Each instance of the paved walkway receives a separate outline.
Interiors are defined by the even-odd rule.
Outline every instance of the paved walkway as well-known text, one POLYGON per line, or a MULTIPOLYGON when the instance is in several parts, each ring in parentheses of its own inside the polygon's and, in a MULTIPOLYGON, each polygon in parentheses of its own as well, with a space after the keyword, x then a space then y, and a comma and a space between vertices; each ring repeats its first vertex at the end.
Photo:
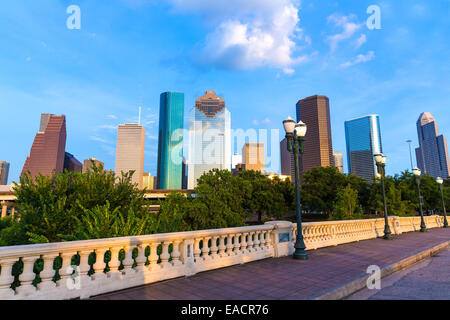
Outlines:
POLYGON ((450 247, 439 252, 435 255, 399 272, 387 277, 381 281, 381 290, 371 290, 365 289, 350 296, 347 300, 364 300, 368 299, 373 300, 413 300, 417 299, 424 300, 450 300, 450 247))
POLYGON ((305 261, 294 260, 290 257, 263 260, 241 265, 200 273, 193 276, 174 279, 99 296, 94 299, 107 300, 198 300, 204 299, 213 300, 240 300, 255 299, 272 300, 279 299, 288 300, 311 299, 331 291, 366 275, 367 268, 371 265, 377 265, 382 268, 414 255, 450 240, 450 229, 432 229, 426 233, 416 232, 395 236, 393 240, 374 239, 332 247, 309 251, 309 260, 305 261))

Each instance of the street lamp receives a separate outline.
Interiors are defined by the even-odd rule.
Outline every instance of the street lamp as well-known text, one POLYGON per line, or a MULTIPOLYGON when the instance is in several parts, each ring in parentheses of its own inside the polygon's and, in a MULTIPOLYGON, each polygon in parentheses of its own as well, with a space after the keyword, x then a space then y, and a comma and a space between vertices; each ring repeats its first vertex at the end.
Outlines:
POLYGON ((440 191, 441 191, 442 204, 443 208, 444 220, 444 226, 442 227, 446 228, 448 227, 448 223, 446 214, 446 210, 444 197, 443 188, 443 184, 444 180, 440 177, 439 176, 436 180, 437 184, 438 183, 440 191))
POLYGON ((387 240, 391 239, 391 231, 389 226, 388 217, 387 205, 386 201, 385 186, 384 178, 385 176, 385 172, 386 156, 382 154, 377 154, 374 156, 377 168, 378 175, 379 175, 381 179, 383 198, 384 210, 385 226, 383 239, 387 240))
POLYGON ((293 152, 295 161, 295 182, 296 204, 297 236, 296 234, 295 250, 293 257, 294 259, 307 260, 308 256, 305 250, 306 248, 304 241, 302 230, 301 207, 299 182, 299 162, 298 155, 303 153, 304 149, 303 146, 304 140, 307 130, 307 125, 301 121, 296 124, 294 120, 289 116, 283 123, 286 134, 287 144, 287 148, 289 152, 293 152))
POLYGON ((423 200, 421 194, 420 188, 421 170, 417 168, 415 168, 414 167, 413 172, 417 186, 419 198, 419 205, 421 220, 420 231, 423 232, 427 232, 426 227, 423 215, 423 200))

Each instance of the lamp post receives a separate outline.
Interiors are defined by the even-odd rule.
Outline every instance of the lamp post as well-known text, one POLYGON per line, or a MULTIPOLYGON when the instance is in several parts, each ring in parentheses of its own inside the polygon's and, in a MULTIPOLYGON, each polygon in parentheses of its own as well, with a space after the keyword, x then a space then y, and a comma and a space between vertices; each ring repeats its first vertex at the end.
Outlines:
POLYGON ((385 172, 386 156, 382 154, 377 154, 374 156, 377 168, 378 173, 381 179, 382 190, 383 196, 384 212, 385 224, 383 240, 384 239, 388 240, 391 239, 391 231, 389 226, 388 215, 386 199, 385 186, 384 178, 385 176, 385 172))
POLYGON ((442 204, 443 208, 444 222, 444 226, 442 227, 446 228, 448 227, 448 223, 446 214, 446 210, 444 197, 443 188, 443 182, 444 182, 442 178, 438 177, 436 180, 437 184, 438 183, 441 194, 442 204))
POLYGON ((414 168, 413 171, 414 177, 415 175, 415 180, 417 185, 419 200, 419 206, 421 219, 420 232, 427 232, 426 227, 423 215, 423 200, 421 194, 420 188, 421 170, 417 168, 414 168))
POLYGON ((283 123, 286 134, 287 144, 287 148, 289 152, 293 152, 295 161, 295 182, 296 204, 297 236, 296 234, 295 250, 293 257, 294 259, 307 260, 308 256, 305 250, 306 248, 303 237, 302 228, 301 208, 299 180, 299 164, 298 155, 303 153, 304 149, 303 146, 304 140, 307 130, 307 126, 301 120, 297 125, 292 118, 288 117, 283 123))

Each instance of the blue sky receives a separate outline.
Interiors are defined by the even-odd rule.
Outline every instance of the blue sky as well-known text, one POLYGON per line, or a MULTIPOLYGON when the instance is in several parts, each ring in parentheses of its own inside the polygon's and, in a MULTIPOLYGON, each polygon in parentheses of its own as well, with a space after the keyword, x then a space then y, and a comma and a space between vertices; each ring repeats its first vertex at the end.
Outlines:
MULTIPOLYGON (((67 151, 72 153, 80 160, 95 157, 104 161, 107 169, 113 169, 115 160, 116 128, 118 124, 137 121, 139 102, 143 101, 143 124, 146 129, 145 171, 156 174, 159 95, 165 91, 185 92, 185 128, 188 124, 188 111, 193 107, 196 97, 208 90, 214 90, 225 99, 231 114, 233 129, 282 129, 281 121, 289 115, 295 117, 295 103, 300 99, 317 93, 330 97, 333 150, 345 152, 344 120, 375 113, 380 115, 384 150, 388 158, 388 174, 397 173, 409 167, 408 138, 417 146, 416 121, 422 111, 429 111, 437 119, 440 132, 450 138, 450 66, 449 62, 450 42, 450 2, 446 0, 421 1, 417 0, 364 1, 290 0, 117 0, 103 1, 81 0, 2 1, 0 13, 0 88, 1 139, 0 159, 11 163, 10 181, 17 180, 39 126, 40 113, 66 114, 67 120, 67 151), (68 30, 66 8, 73 3, 81 8, 81 30, 68 30), (369 30, 366 25, 368 5, 378 5, 381 10, 381 29, 369 30)), ((278 158, 279 147, 275 145, 274 152, 278 158)))

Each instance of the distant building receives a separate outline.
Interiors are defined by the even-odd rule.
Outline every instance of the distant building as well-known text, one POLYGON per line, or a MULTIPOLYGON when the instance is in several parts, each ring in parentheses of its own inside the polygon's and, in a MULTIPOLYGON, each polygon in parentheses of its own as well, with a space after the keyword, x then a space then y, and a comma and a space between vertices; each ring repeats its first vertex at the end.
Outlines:
POLYGON ((246 170, 251 170, 263 172, 265 171, 265 160, 264 147, 264 143, 245 143, 242 150, 242 158, 245 171, 246 170))
POLYGON ((183 142, 184 103, 184 94, 176 92, 165 92, 160 95, 159 133, 158 158, 157 181, 158 189, 168 190, 181 189, 183 180, 182 172, 183 142))
POLYGON ((334 166, 334 161, 333 157, 331 128, 330 119, 329 97, 316 95, 301 100, 296 104, 297 114, 297 121, 302 121, 307 125, 308 129, 305 137, 304 150, 304 154, 300 156, 300 175, 315 167, 323 167, 334 166))
POLYGON ((245 170, 245 166, 242 163, 238 163, 232 170, 232 172, 234 176, 238 176, 241 171, 245 170))
POLYGON ((241 154, 238 154, 236 153, 232 155, 232 169, 233 169, 237 166, 235 165, 241 164, 243 163, 243 159, 241 154))
POLYGON ((273 180, 276 176, 277 177, 281 180, 283 181, 286 180, 292 181, 290 175, 281 175, 274 173, 267 173, 265 174, 269 179, 273 180))
POLYGON ((193 189, 196 187, 198 178, 203 174, 215 168, 222 170, 231 170, 231 114, 225 106, 225 102, 223 98, 217 96, 214 91, 206 91, 204 96, 197 98, 195 106, 190 112, 189 129, 189 150, 188 173, 188 189, 193 189))
POLYGON ((449 177, 449 170, 450 166, 448 153, 447 142, 446 138, 442 135, 439 135, 438 125, 432 115, 428 112, 424 112, 420 116, 417 122, 418 138, 419 142, 419 146, 416 150, 417 165, 425 175, 426 173, 436 178, 439 177, 445 178, 449 177))
MULTIPOLYGON (((295 158, 293 152, 289 152, 287 149, 287 140, 285 137, 280 143, 281 166, 281 175, 288 176, 290 176, 293 183, 295 182, 295 158)), ((299 159, 300 161, 300 157, 299 155, 299 159)))
POLYGON ((345 122, 345 128, 347 151, 348 171, 371 182, 376 172, 376 164, 373 155, 383 153, 381 138, 381 133, 379 117, 378 115, 369 115, 362 117, 346 121, 345 122))
POLYGON ((156 189, 157 187, 156 181, 156 177, 150 175, 150 173, 143 173, 143 178, 142 187, 143 189, 152 190, 156 189))
POLYGON ((144 127, 138 124, 125 124, 118 127, 117 144, 115 170, 115 174, 120 176, 122 172, 127 173, 131 171, 135 171, 132 177, 132 183, 137 185, 142 190, 144 155, 145 137, 145 131, 144 127))
POLYGON ((340 173, 344 173, 343 166, 343 154, 342 152, 334 151, 333 154, 334 162, 335 166, 339 171, 340 173))
POLYGON ((95 158, 90 158, 83 161, 83 168, 82 172, 85 173, 95 165, 95 166, 101 168, 103 171, 104 167, 104 163, 101 161, 95 158))
POLYGON ((81 172, 83 167, 82 165, 71 153, 65 152, 64 165, 64 169, 70 172, 81 172))
POLYGON ((4 161, 0 161, 0 185, 7 185, 8 179, 10 163, 4 161))
POLYGON ((188 165, 186 160, 184 156, 183 158, 182 169, 182 189, 184 190, 188 188, 188 165))
POLYGON ((30 155, 26 159, 21 175, 23 175, 28 171, 30 171, 31 176, 34 177, 39 173, 43 175, 48 175, 53 173, 53 169, 55 173, 62 172, 64 168, 66 137, 66 120, 64 115, 41 114, 40 130, 36 135, 30 151, 30 155))

